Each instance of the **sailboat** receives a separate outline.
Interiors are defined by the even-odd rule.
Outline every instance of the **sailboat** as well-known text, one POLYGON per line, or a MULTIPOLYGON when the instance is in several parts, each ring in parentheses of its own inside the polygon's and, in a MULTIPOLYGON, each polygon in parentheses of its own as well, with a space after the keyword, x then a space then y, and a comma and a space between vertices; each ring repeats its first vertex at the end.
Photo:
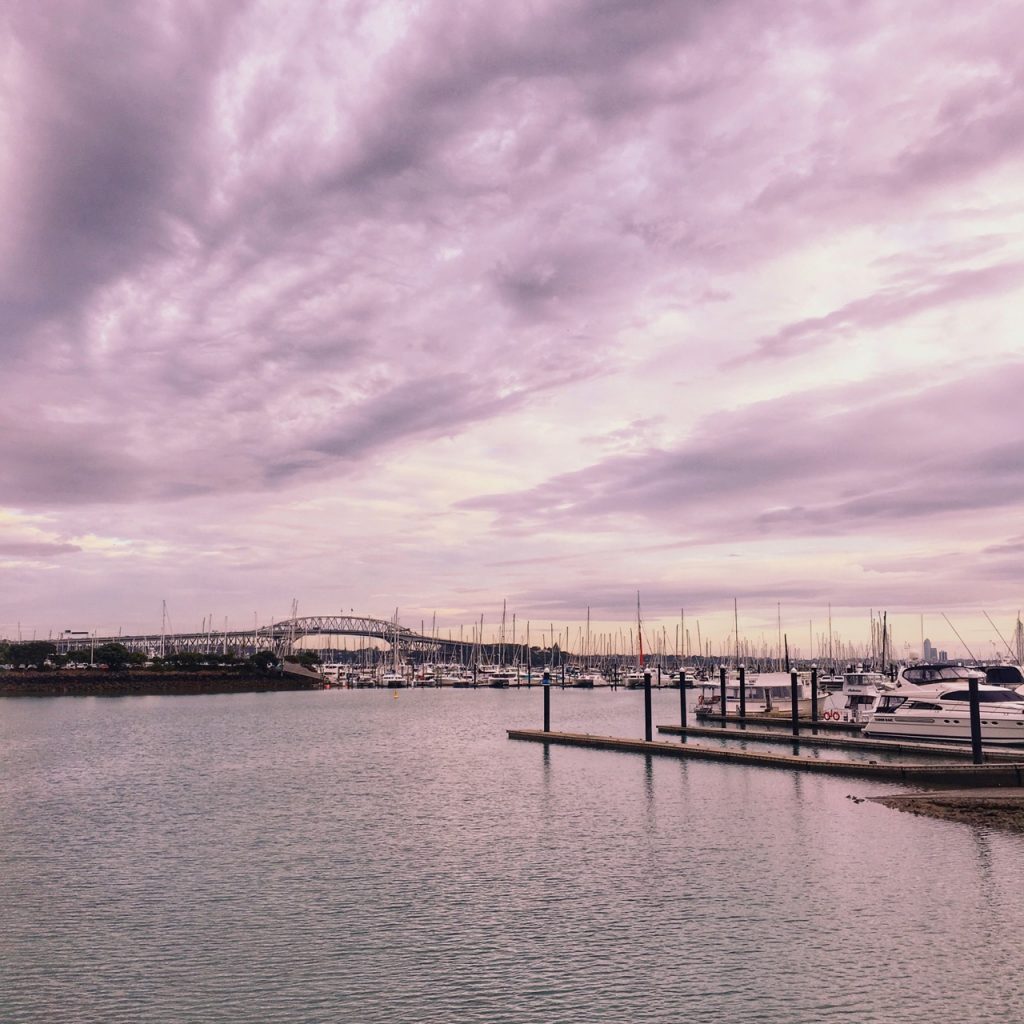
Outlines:
POLYGON ((593 689, 597 680, 597 674, 590 668, 590 608, 588 605, 587 612, 586 638, 585 642, 584 663, 582 671, 573 679, 572 686, 575 688, 580 688, 593 689))
POLYGON ((642 623, 640 608, 640 596, 638 591, 637 596, 637 622, 638 644, 638 662, 637 667, 626 674, 625 681, 628 689, 636 689, 643 688, 645 684, 645 678, 642 623))
POLYGON ((507 688, 514 683, 518 683, 518 669, 512 666, 505 666, 505 636, 507 601, 503 600, 503 607, 499 640, 499 662, 497 666, 493 666, 486 671, 487 685, 492 688, 507 688))
POLYGON ((391 671, 385 671, 382 676, 382 685, 387 688, 395 689, 400 688, 405 688, 408 684, 401 670, 398 616, 398 611, 396 607, 393 623, 394 628, 392 644, 393 658, 393 666, 391 671))

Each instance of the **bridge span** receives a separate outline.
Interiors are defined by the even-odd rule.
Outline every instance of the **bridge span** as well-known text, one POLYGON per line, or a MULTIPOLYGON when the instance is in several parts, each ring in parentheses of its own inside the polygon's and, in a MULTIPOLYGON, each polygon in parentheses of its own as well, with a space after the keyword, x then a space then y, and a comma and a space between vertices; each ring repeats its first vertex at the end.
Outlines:
POLYGON ((392 621, 350 614, 340 615, 294 617, 260 627, 238 630, 173 633, 154 633, 134 635, 91 636, 69 631, 57 638, 58 652, 85 651, 105 643, 119 643, 131 651, 154 657, 180 653, 231 654, 243 657, 263 651, 271 651, 279 658, 292 653, 303 639, 322 636, 327 644, 330 637, 357 636, 381 640, 393 647, 397 644, 405 651, 416 650, 451 656, 471 651, 475 644, 441 639, 417 633, 392 621))

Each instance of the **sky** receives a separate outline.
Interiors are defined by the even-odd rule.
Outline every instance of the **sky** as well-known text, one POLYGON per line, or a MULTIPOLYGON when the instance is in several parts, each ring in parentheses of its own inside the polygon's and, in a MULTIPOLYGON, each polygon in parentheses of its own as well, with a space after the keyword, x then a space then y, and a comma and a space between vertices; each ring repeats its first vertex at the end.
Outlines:
POLYGON ((174 629, 245 624, 346 610, 446 629, 512 614, 535 631, 580 627, 590 607, 594 631, 627 628, 640 598, 646 628, 728 643, 736 606, 741 637, 819 649, 830 611, 836 636, 866 644, 872 614, 887 612, 899 654, 931 641, 984 656, 1006 652, 983 613, 1012 641, 1024 572, 1024 354, 1019 316, 1024 309, 1024 9, 1018 3, 850 0, 423 2, 3 2, 0 41, 0 636, 159 629, 164 601, 174 629))

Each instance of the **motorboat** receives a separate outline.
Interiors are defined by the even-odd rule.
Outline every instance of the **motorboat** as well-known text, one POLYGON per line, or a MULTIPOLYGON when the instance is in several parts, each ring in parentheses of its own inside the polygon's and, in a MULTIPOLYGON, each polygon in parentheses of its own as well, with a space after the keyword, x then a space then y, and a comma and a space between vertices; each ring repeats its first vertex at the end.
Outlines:
POLYGON ((644 688, 646 678, 650 678, 650 672, 640 669, 633 669, 626 673, 624 677, 624 683, 627 689, 634 690, 644 688))
POLYGON ((903 739, 936 742, 969 743, 971 739, 970 714, 970 690, 972 682, 977 686, 982 742, 989 745, 1024 746, 1024 697, 1014 690, 987 682, 984 672, 955 665, 911 665, 901 670, 891 690, 880 695, 864 729, 864 736, 888 739, 903 739))
POLYGON ((507 688, 513 685, 517 685, 519 681, 519 673, 516 667, 498 666, 487 671, 486 676, 487 685, 492 688, 507 688))
POLYGON ((820 692, 837 692, 843 689, 846 682, 845 673, 839 673, 835 671, 820 674, 817 681, 820 692))
POLYGON ((840 721, 855 723, 865 723, 870 717, 880 698, 892 685, 887 676, 881 673, 861 670, 843 672, 842 687, 838 694, 829 695, 826 709, 832 718, 838 712, 840 721))
MULTIPOLYGON (((791 713, 791 674, 783 672, 750 673, 744 680, 744 710, 746 715, 761 715, 776 712, 791 713)), ((701 684, 696 709, 697 716, 721 714, 721 683, 709 681, 701 684)), ((738 715, 740 711, 740 683, 736 676, 726 680, 725 691, 725 714, 738 715)), ((812 701, 809 682, 798 677, 797 686, 798 712, 802 717, 810 714, 812 701)))

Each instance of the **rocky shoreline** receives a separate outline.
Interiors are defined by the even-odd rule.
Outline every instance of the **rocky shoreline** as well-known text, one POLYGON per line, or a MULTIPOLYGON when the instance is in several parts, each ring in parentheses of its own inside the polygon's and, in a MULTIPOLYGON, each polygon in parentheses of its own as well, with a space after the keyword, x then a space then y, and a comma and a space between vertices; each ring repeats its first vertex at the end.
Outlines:
POLYGON ((309 690, 321 688, 319 679, 279 673, 260 674, 249 671, 243 672, 203 671, 191 672, 169 671, 165 672, 131 671, 115 673, 99 670, 74 671, 64 670, 59 672, 6 672, 0 675, 0 697, 101 696, 200 694, 309 690))
POLYGON ((967 790, 923 792, 869 798, 874 802, 898 810, 939 819, 1024 833, 1024 787, 1014 789, 975 791, 967 790))

